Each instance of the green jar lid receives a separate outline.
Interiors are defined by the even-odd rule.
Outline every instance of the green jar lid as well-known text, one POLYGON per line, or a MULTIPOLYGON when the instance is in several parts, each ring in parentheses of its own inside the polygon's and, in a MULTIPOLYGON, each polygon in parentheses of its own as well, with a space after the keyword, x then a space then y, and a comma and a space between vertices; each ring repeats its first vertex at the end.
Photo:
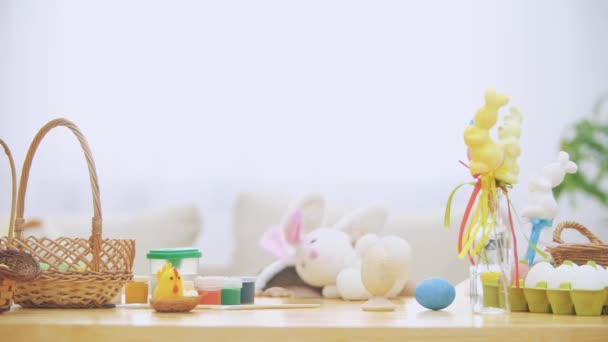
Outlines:
POLYGON ((172 260, 179 259, 196 258, 200 258, 202 254, 199 249, 193 248, 168 248, 166 249, 156 249, 150 250, 147 254, 147 259, 157 259, 172 260))

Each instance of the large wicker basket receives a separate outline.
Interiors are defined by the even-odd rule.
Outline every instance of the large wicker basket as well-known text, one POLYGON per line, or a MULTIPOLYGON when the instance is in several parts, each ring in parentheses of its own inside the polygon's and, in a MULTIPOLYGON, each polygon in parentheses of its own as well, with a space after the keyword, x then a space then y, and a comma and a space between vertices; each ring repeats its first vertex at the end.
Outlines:
POLYGON ((608 265, 608 245, 604 243, 598 238, 586 227, 579 223, 571 221, 565 221, 557 225, 553 235, 553 241, 559 245, 552 247, 548 247, 547 250, 551 255, 556 266, 561 265, 565 260, 569 260, 579 265, 583 265, 589 261, 594 261, 598 264, 607 267, 608 265), (590 240, 590 243, 565 243, 561 238, 561 233, 565 228, 576 230, 590 240))
POLYGON ((132 268, 135 252, 135 244, 134 240, 102 239, 102 219, 99 188, 94 161, 86 139, 76 125, 65 119, 57 119, 51 121, 42 127, 33 140, 25 158, 20 180, 17 201, 15 225, 9 229, 9 237, 0 239, 0 248, 5 248, 26 251, 36 258, 38 262, 46 264, 40 279, 34 282, 19 284, 15 293, 14 302, 25 307, 61 307, 86 308, 99 307, 109 303, 119 292, 123 285, 132 278, 132 268), (24 221, 24 207, 28 178, 34 155, 41 141, 50 130, 59 126, 66 127, 72 131, 80 143, 87 163, 92 191, 94 215, 92 219, 91 235, 89 239, 60 237, 56 239, 30 237, 23 237, 24 221))

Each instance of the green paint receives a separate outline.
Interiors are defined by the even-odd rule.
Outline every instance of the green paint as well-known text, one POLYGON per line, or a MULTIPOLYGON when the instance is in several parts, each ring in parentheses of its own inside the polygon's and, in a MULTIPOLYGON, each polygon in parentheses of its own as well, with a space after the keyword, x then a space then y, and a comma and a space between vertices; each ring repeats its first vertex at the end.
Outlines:
POLYGON ((224 305, 239 305, 241 304, 240 299, 241 301, 241 289, 239 288, 223 288, 221 291, 221 304, 224 305))

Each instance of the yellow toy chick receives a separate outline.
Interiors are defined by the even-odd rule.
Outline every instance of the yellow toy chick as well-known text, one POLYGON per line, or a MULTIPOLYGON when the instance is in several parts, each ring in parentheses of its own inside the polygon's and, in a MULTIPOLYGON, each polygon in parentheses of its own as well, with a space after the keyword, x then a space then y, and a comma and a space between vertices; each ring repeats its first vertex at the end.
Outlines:
POLYGON ((156 275, 157 285, 154 291, 153 295, 153 299, 175 299, 183 296, 183 288, 182 283, 181 276, 176 268, 172 267, 171 263, 166 263, 162 269, 158 271, 156 275))
POLYGON ((471 175, 479 175, 494 171, 502 165, 504 157, 504 153, 502 147, 495 143, 490 136, 489 131, 497 122, 499 108, 508 103, 508 99, 505 95, 497 94, 494 90, 490 89, 485 92, 485 104, 475 114, 473 123, 465 129, 464 136, 465 142, 469 149, 470 157, 470 164, 469 166, 471 175))
POLYGON ((518 181, 519 171, 519 167, 517 163, 517 159, 521 153, 519 142, 519 140, 521 133, 522 115, 518 109, 511 107, 509 113, 505 115, 503 124, 500 126, 498 131, 499 143, 504 149, 504 160, 502 165, 495 171, 495 178, 508 184, 516 184, 518 181))

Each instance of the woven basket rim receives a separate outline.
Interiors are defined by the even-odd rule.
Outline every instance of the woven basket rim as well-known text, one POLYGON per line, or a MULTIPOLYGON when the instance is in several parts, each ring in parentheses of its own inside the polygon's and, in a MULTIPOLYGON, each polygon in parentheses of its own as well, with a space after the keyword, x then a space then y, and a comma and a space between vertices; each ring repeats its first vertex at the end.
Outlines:
POLYGON ((601 249, 608 248, 608 244, 604 243, 600 244, 592 243, 565 243, 555 246, 545 248, 548 250, 558 250, 561 248, 568 248, 577 247, 582 248, 601 249))
POLYGON ((0 250, 0 263, 9 267, 7 268, 0 268, 0 277, 18 281, 31 281, 37 279, 41 276, 41 270, 38 263, 33 256, 26 252, 11 250, 0 250))

